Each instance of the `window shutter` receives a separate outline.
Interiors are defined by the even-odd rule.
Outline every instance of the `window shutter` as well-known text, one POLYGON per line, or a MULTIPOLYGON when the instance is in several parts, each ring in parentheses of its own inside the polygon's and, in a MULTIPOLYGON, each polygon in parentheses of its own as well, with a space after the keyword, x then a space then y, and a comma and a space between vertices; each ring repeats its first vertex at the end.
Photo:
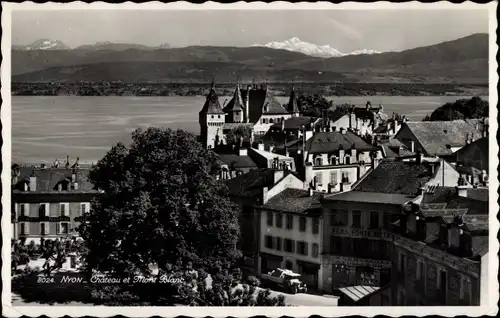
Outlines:
POLYGON ((25 234, 29 234, 29 224, 27 223, 23 223, 24 231, 25 234))
POLYGON ((47 221, 45 224, 45 234, 48 234, 46 235, 50 234, 49 224, 50 225, 47 221))
POLYGON ((304 242, 304 255, 306 255, 307 257, 308 253, 308 242, 304 242))
POLYGON ((61 234, 61 227, 60 223, 56 223, 56 232, 57 234, 61 234))

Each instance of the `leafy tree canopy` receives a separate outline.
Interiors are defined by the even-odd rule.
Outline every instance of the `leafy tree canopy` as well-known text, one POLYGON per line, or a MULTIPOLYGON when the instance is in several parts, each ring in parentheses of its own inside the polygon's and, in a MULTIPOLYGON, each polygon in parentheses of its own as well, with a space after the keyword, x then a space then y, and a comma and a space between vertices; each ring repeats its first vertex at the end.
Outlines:
POLYGON ((333 102, 328 100, 320 94, 312 94, 306 93, 300 95, 297 100, 301 112, 304 116, 321 117, 333 106, 333 102))
POLYGON ((238 209, 228 198, 226 187, 212 176, 211 171, 217 164, 217 158, 214 153, 203 148, 192 134, 179 130, 150 128, 144 131, 138 130, 131 135, 133 141, 129 149, 120 143, 113 147, 97 164, 90 173, 90 180, 104 191, 104 195, 94 202, 87 222, 81 227, 81 234, 87 243, 89 252, 87 259, 89 268, 101 271, 110 271, 119 275, 129 275, 139 273, 149 274, 152 263, 161 271, 168 273, 185 270, 186 268, 203 269, 212 274, 228 269, 241 254, 235 245, 239 236, 238 209))
POLYGON ((489 105, 488 101, 483 100, 479 97, 474 97, 470 99, 460 99, 452 103, 447 103, 433 111, 431 115, 428 115, 422 120, 427 121, 446 121, 462 119, 473 119, 477 118, 488 117, 489 111, 489 105))
POLYGON ((239 143, 240 139, 244 141, 249 141, 252 135, 252 131, 250 127, 245 125, 240 125, 230 130, 226 135, 226 144, 231 145, 235 145, 239 143))

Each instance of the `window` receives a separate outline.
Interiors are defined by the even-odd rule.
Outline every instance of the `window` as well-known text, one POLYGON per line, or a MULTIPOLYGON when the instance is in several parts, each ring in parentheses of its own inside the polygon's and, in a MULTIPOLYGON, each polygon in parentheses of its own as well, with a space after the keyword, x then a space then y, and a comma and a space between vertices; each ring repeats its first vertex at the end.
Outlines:
POLYGON ((82 203, 80 207, 80 215, 84 215, 89 212, 89 209, 87 208, 88 204, 84 203, 82 203))
POLYGON ((49 233, 49 224, 47 222, 44 222, 40 223, 40 234, 43 235, 48 235, 49 233))
POLYGON ((305 232, 306 230, 306 223, 307 221, 305 217, 300 217, 299 220, 299 228, 300 232, 305 232))
POLYGON ((294 251, 294 241, 289 239, 284 239, 284 251, 286 252, 293 253, 294 251))
POLYGON ((68 207, 66 203, 60 203, 60 215, 63 216, 67 216, 68 212, 68 207))
POLYGON ((219 120, 221 118, 219 114, 218 116, 219 120))
POLYGON ((270 118, 269 121, 269 123, 274 123, 274 122, 273 118, 270 118))
POLYGON ((214 115, 211 115, 212 120, 214 117, 214 115))
POLYGON ((313 218, 312 221, 312 233, 314 234, 318 234, 319 232, 319 219, 317 218, 313 218))
POLYGON ((370 212, 370 228, 375 229, 375 228, 379 228, 379 213, 375 211, 371 211, 373 212, 370 212))
POLYGON ((287 229, 293 229, 293 215, 287 215, 286 222, 287 223, 286 226, 287 229))
POLYGON ((267 215, 267 225, 269 226, 273 226, 273 214, 272 212, 268 212, 267 215))
POLYGON ((348 224, 348 214, 347 210, 332 210, 331 221, 331 225, 334 226, 344 226, 348 224))
POLYGON ((59 229, 58 233, 61 234, 68 234, 69 232, 69 223, 67 222, 61 222, 59 225, 59 229))
POLYGON ((269 249, 272 249, 273 247, 273 237, 271 236, 266 235, 265 238, 265 247, 269 249))
POLYGON ((419 280, 424 280, 425 278, 425 265, 423 261, 422 260, 418 260, 417 263, 417 267, 416 278, 419 280))
POLYGON ((317 172, 315 176, 315 180, 318 186, 321 186, 323 183, 322 177, 322 173, 321 172, 317 172))
POLYGON ((463 300, 467 301, 470 305, 471 299, 472 287, 471 280, 467 277, 462 277, 460 283, 460 299, 463 300))
POLYGON ((319 256, 319 245, 317 243, 313 243, 312 246, 312 255, 315 259, 316 258, 319 256))
POLYGON ((352 211, 352 227, 359 228, 361 227, 361 211, 352 211))
POLYGON ((303 241, 298 241, 297 244, 297 253, 303 255, 308 255, 308 247, 307 249, 308 243, 303 241))
POLYGON ((315 165, 317 166, 321 166, 322 164, 322 159, 321 157, 317 157, 315 160, 315 165))
POLYGON ((29 234, 29 228, 28 223, 23 222, 21 223, 20 224, 20 231, 21 233, 19 234, 24 235, 29 234))
POLYGON ((350 164, 351 160, 350 161, 350 156, 345 156, 344 161, 345 159, 345 164, 348 164, 346 165, 350 164))
POLYGON ((330 174, 330 183, 333 184, 337 184, 337 172, 335 171, 331 171, 330 174))
POLYGON ((282 239, 280 237, 276 237, 275 240, 276 240, 275 245, 275 249, 279 251, 281 251, 282 247, 281 248, 282 244, 282 239))
POLYGON ((406 255, 401 253, 399 255, 399 261, 398 268, 401 273, 405 273, 406 265, 406 255))
POLYGON ((437 278, 438 279, 437 284, 438 289, 442 290, 446 290, 447 286, 447 275, 446 270, 442 269, 438 269, 438 273, 437 278))
POLYGON ((276 227, 278 228, 282 228, 283 216, 282 214, 278 213, 276 215, 276 227))
POLYGON ((23 216, 29 216, 29 204, 25 204, 21 203, 20 205, 19 203, 20 211, 20 215, 23 216))
POLYGON ((347 247, 342 244, 343 242, 342 237, 340 237, 332 235, 331 237, 330 244, 330 252, 335 255, 338 254, 342 254, 342 248, 343 248, 347 247))
POLYGON ((49 216, 47 214, 48 211, 47 210, 47 205, 45 203, 41 203, 39 207, 39 217, 45 217, 49 216))

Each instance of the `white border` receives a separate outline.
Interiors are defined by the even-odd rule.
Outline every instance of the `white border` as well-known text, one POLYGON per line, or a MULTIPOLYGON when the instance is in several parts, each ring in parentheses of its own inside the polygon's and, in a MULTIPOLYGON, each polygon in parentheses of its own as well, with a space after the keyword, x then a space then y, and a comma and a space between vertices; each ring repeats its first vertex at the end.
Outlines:
POLYGON ((1 174, 3 191, 2 196, 3 213, 2 220, 2 234, 3 238, 2 255, 3 264, 2 271, 3 288, 2 295, 2 304, 4 315, 9 317, 46 315, 50 317, 90 315, 100 317, 115 315, 122 315, 130 317, 138 317, 154 315, 165 316, 175 316, 179 315, 224 317, 228 316, 243 317, 262 315, 277 317, 285 315, 297 317, 307 317, 314 314, 325 316, 346 316, 355 314, 370 317, 377 315, 386 315, 396 317, 404 315, 424 316, 433 314, 451 317, 457 315, 477 316, 484 315, 496 315, 498 311, 497 303, 499 298, 497 275, 498 271, 498 261, 497 254, 499 245, 496 237, 499 229, 499 223, 496 216, 498 209, 497 200, 498 178, 497 174, 498 158, 498 146, 496 142, 497 120, 497 110, 495 106, 498 102, 497 89, 498 78, 496 56, 497 49, 496 40, 497 19, 495 15, 497 4, 493 2, 488 4, 476 4, 472 3, 454 4, 446 2, 427 4, 416 2, 398 4, 385 2, 369 3, 351 3, 333 4, 324 2, 291 4, 286 2, 275 2, 268 4, 260 2, 249 3, 223 4, 211 2, 196 4, 181 2, 166 4, 155 2, 136 4, 128 2, 121 4, 111 4, 100 2, 89 4, 78 2, 67 4, 48 3, 42 4, 27 2, 16 4, 2 2, 3 11, 1 20, 3 32, 1 45, 3 58, 1 69, 2 86, 1 90, 3 102, 1 110, 3 144, 2 149, 3 170, 1 174), (489 63, 490 142, 490 233, 489 269, 488 304, 480 307, 148 307, 60 306, 19 306, 15 307, 11 306, 10 263, 10 240, 12 233, 10 218, 10 198, 11 134, 11 107, 10 84, 11 36, 10 31, 12 10, 118 10, 124 10, 221 10, 234 9, 257 10, 325 10, 329 9, 370 10, 391 9, 400 10, 417 9, 424 10, 447 9, 465 10, 476 9, 487 9, 489 13, 489 28, 490 40, 489 63))

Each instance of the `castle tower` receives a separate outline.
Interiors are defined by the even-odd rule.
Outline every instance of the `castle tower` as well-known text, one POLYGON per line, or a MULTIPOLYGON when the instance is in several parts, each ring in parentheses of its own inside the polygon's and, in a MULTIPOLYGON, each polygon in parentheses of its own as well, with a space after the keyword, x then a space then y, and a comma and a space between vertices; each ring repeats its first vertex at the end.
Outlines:
POLYGON ((227 121, 229 123, 240 123, 244 122, 245 112, 245 107, 241 95, 240 85, 238 80, 237 86, 235 90, 233 98, 229 102, 223 111, 228 115, 227 121))
POLYGON ((293 116, 291 117, 296 117, 300 116, 299 111, 298 103, 296 94, 295 93, 294 87, 292 84, 292 90, 291 90, 289 102, 287 108, 288 112, 293 116))
POLYGON ((200 135, 201 141, 206 148, 211 149, 215 148, 217 141, 223 140, 223 126, 225 122, 225 114, 222 109, 217 95, 215 91, 215 85, 212 79, 212 85, 210 90, 206 97, 206 101, 202 109, 199 113, 200 135))

